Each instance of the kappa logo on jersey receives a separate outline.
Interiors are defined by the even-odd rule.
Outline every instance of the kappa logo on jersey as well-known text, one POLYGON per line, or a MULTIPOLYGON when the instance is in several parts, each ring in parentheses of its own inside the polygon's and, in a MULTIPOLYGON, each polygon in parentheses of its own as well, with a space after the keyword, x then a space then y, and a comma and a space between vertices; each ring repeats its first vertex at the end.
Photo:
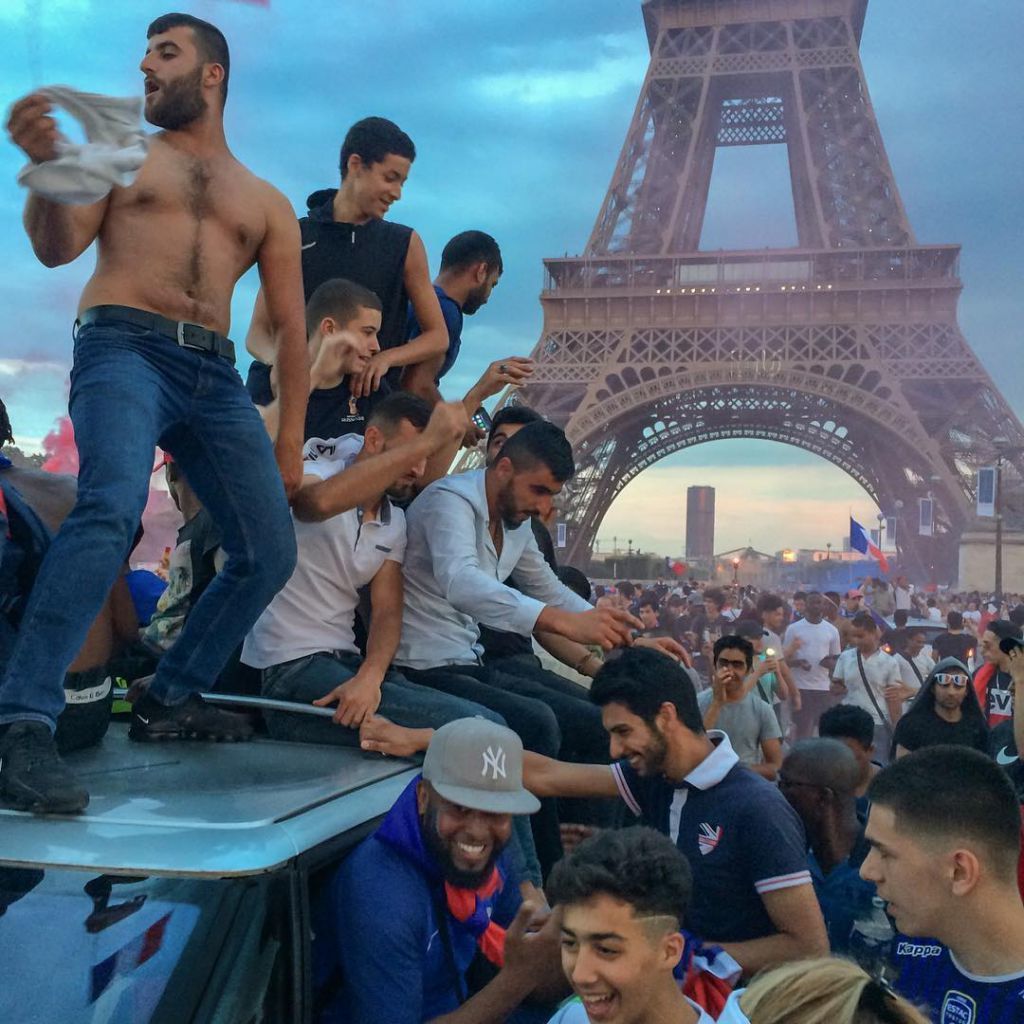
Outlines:
POLYGON ((698 846, 701 854, 706 856, 714 851, 722 837, 722 826, 713 827, 708 823, 704 822, 699 825, 698 846))
POLYGON ((977 1005, 974 999, 963 993, 953 990, 946 993, 939 1019, 940 1024, 975 1024, 977 1013, 977 1005))
POLYGON ((922 944, 906 942, 898 942, 896 950, 896 956, 905 956, 919 958, 924 958, 938 956, 942 954, 942 947, 934 944, 922 944))

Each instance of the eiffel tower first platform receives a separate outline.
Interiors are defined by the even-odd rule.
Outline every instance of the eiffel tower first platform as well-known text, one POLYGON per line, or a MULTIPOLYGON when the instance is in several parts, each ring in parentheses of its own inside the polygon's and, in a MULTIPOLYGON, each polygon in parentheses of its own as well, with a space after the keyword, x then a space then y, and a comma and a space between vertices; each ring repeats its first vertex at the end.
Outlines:
POLYGON ((1020 486, 1024 429, 964 339, 957 322, 959 246, 918 244, 906 214, 875 118, 858 52, 867 0, 649 0, 641 5, 652 57, 615 171, 583 257, 545 260, 542 336, 532 354, 537 364, 531 383, 515 400, 531 405, 567 429, 579 467, 564 504, 568 561, 585 565, 603 516, 629 480, 665 456, 694 445, 725 438, 763 438, 807 449, 838 466, 862 485, 886 515, 896 515, 901 565, 916 578, 954 579, 961 537, 986 527, 974 517, 976 470, 1005 453, 1005 506, 1020 486), (702 252, 698 249, 716 147, 767 144, 787 146, 798 242, 795 248, 702 252), (935 536, 918 536, 918 498, 934 498, 935 536))

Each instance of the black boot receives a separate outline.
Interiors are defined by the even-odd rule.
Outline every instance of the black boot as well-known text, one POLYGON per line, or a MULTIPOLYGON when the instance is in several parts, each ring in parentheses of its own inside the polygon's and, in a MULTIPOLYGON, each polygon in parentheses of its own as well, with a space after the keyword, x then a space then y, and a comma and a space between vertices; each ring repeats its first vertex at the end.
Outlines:
POLYGON ((16 809, 42 813, 79 813, 89 804, 89 795, 58 755, 53 735, 46 725, 33 721, 17 721, 9 725, 0 742, 0 804, 16 809))
POLYGON ((245 741, 251 739, 253 730, 246 716, 220 709, 206 702, 197 694, 192 694, 184 703, 171 706, 162 704, 147 692, 133 704, 128 738, 137 741, 174 740, 208 740, 245 741))

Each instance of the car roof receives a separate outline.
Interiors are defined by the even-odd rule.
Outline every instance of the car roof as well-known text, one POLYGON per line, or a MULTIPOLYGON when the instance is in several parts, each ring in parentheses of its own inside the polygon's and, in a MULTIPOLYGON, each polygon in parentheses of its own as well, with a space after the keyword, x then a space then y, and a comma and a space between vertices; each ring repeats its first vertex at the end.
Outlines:
POLYGON ((140 744, 128 741, 126 725, 113 723, 101 745, 66 756, 65 761, 91 793, 90 805, 82 815, 37 815, 0 809, 0 865, 76 868, 113 873, 214 877, 246 875, 267 872, 321 843, 384 815, 417 771, 410 761, 366 754, 358 749, 257 739, 245 744, 188 743, 140 744))
MULTIPOLYGON (((912 617, 908 619, 907 623, 903 630, 912 629, 918 631, 938 633, 947 631, 947 624, 944 618, 942 621, 930 619, 912 617)), ((893 616, 882 617, 891 630, 897 630, 893 616)))

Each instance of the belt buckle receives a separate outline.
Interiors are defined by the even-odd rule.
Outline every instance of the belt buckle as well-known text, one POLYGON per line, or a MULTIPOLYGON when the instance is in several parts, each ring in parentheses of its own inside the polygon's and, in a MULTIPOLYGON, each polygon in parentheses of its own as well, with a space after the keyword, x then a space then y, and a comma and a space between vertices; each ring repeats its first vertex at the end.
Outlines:
POLYGON ((210 346, 204 346, 193 341, 188 340, 186 336, 186 329, 191 329, 208 333, 206 328, 194 323, 182 321, 178 321, 176 325, 176 339, 179 346, 202 351, 208 351, 210 346))

